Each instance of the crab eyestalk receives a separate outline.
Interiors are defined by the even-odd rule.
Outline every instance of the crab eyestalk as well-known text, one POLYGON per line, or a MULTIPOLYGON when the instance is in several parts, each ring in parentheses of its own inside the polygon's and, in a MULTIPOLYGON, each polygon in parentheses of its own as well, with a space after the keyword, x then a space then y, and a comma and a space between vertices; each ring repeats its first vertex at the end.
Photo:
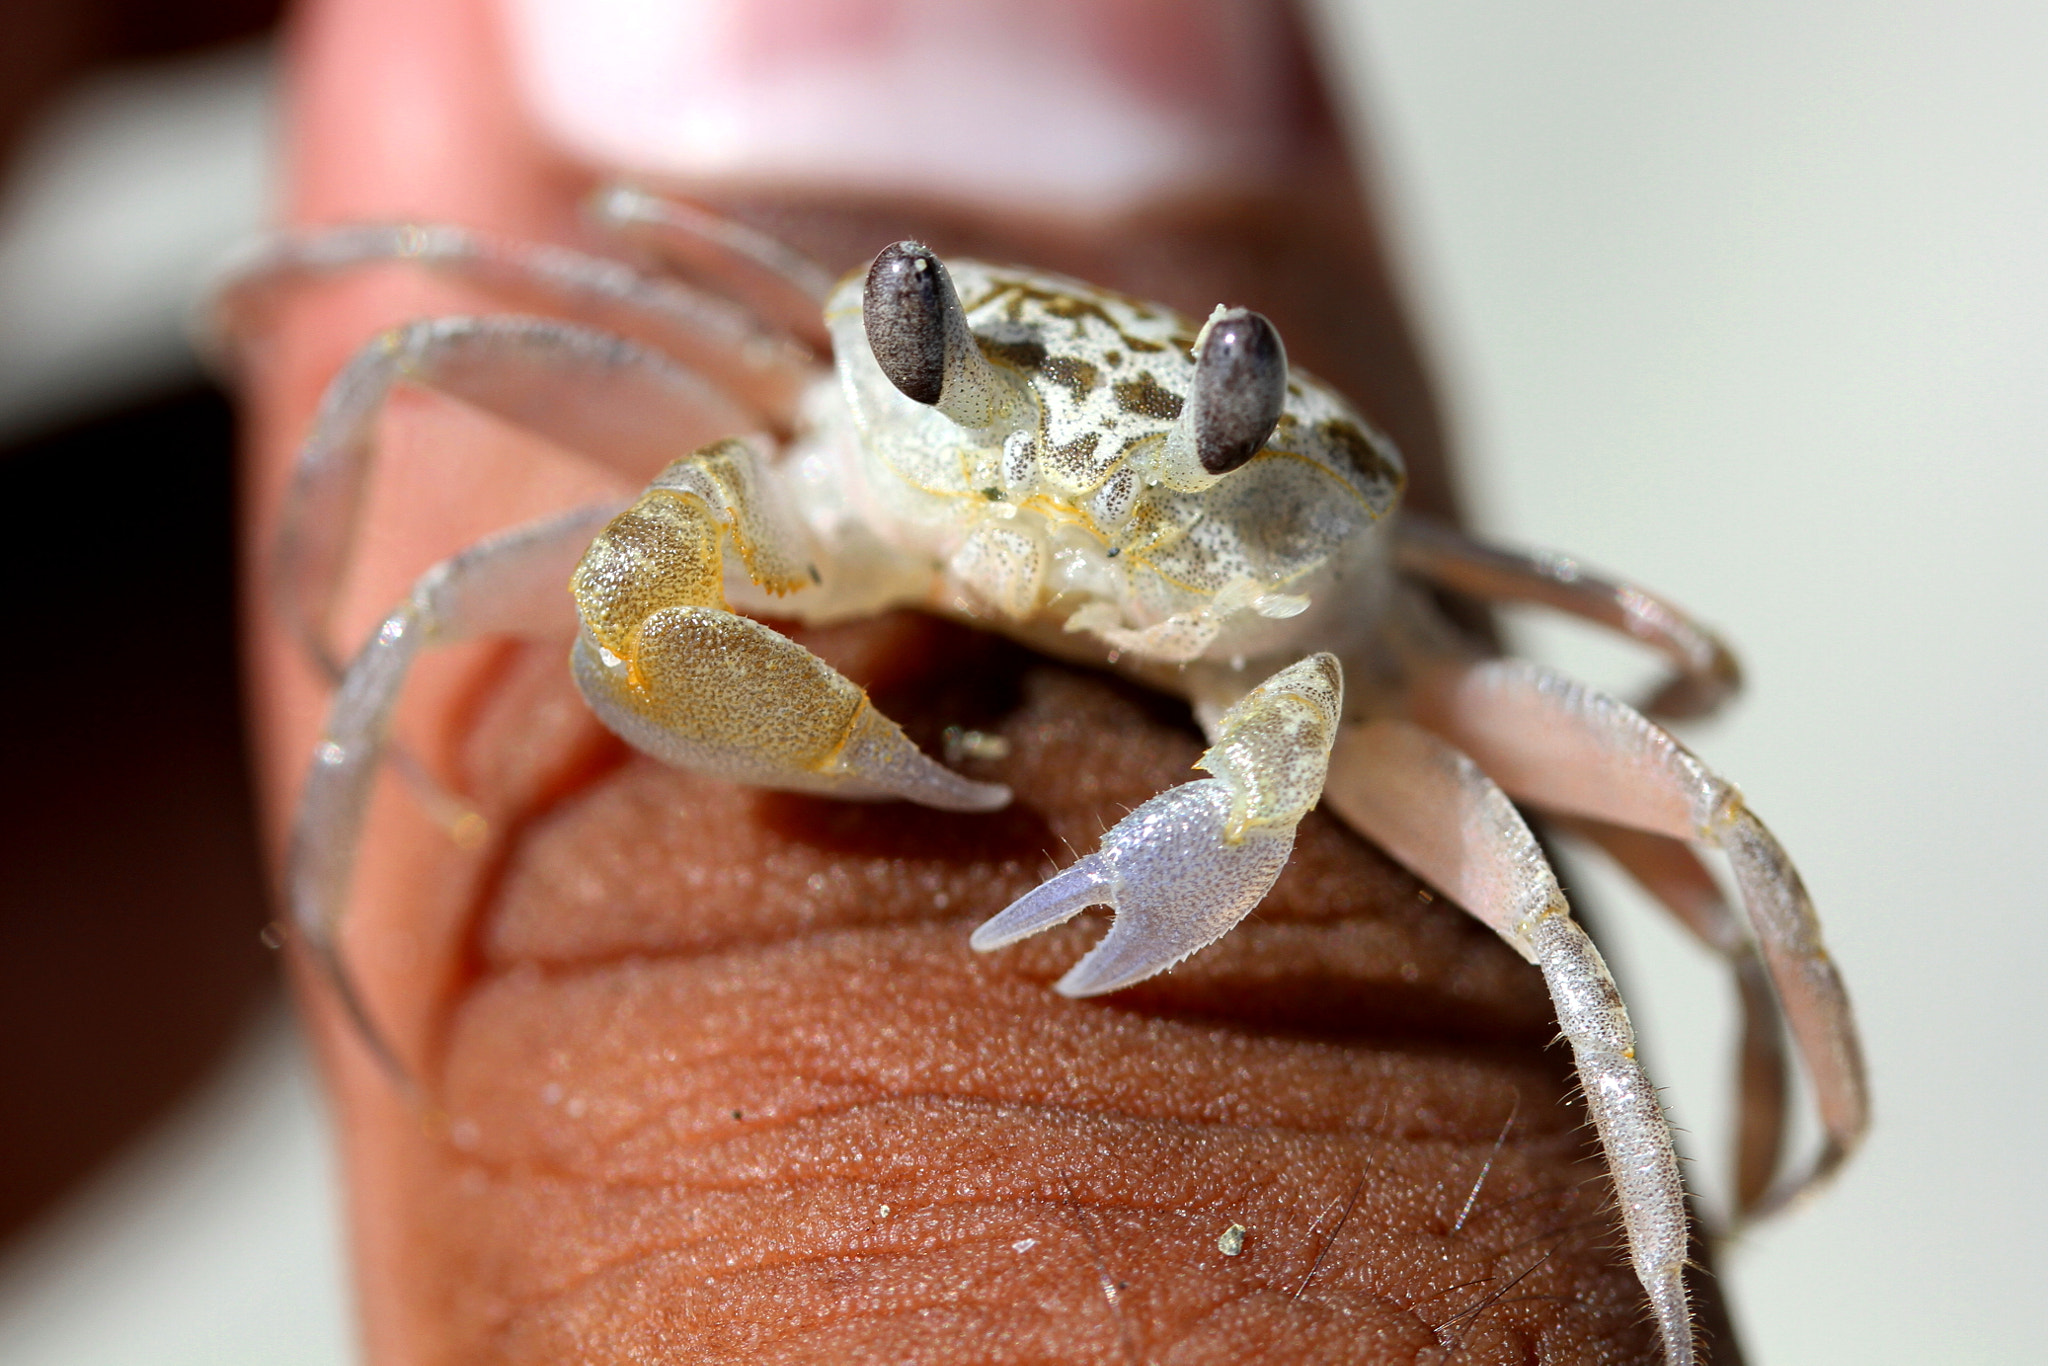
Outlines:
POLYGON ((1194 378, 1182 412, 1166 440, 1162 476, 1168 486, 1185 491, 1201 491, 1252 460, 1274 432, 1286 402, 1288 368, 1284 345, 1269 319, 1243 308, 1217 311, 1206 323, 1199 338, 1194 378))
POLYGON ((964 429, 981 430, 996 425, 1011 413, 1018 401, 1011 387, 981 354, 949 276, 935 253, 918 242, 902 241, 885 248, 874 260, 867 275, 863 304, 866 333, 875 359, 886 376, 907 398, 936 408, 964 429))

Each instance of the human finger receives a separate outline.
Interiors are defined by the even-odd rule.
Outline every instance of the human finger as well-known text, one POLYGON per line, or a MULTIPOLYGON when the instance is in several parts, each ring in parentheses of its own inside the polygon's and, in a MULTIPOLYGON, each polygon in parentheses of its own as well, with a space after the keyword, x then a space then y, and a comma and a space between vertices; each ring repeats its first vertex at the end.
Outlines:
MULTIPOLYGON (((1062 840, 1081 844, 1193 757, 1186 720, 1125 689, 911 618, 805 636, 924 739, 970 712, 1012 745, 999 777, 1023 794, 1010 815, 970 825, 901 808, 851 808, 747 793, 630 758, 587 722, 546 653, 480 651, 428 682, 408 732, 449 782, 493 814, 495 844, 467 855, 395 809, 371 832, 351 956, 433 1086, 446 1122, 427 1128, 330 1019, 327 1047, 346 1133, 367 1318, 379 1358, 452 1360, 689 1352, 753 1360, 883 1354, 899 1360, 1218 1358, 1259 1349, 1310 1359, 1389 1359, 1446 1349, 1590 1356, 1647 1340, 1575 1110, 1539 987, 1504 949, 1333 824, 1305 827, 1302 853, 1257 920, 1176 974, 1103 1005, 1066 1003, 1044 989, 1085 931, 979 964, 966 955, 965 930, 1027 884, 1062 840)), ((1437 469, 1429 404, 1328 113, 1281 44, 1290 97, 1268 110, 1269 168, 1248 156, 1213 183, 1155 185, 1129 202, 1025 209, 903 184, 693 184, 694 196, 771 227, 837 268, 898 237, 1060 269, 1201 311, 1218 298, 1256 303, 1279 322, 1297 359, 1357 395, 1425 471, 1437 469)), ((371 0, 314 7, 301 34, 301 216, 452 218, 529 237, 577 239, 573 202, 592 177, 567 132, 535 128, 488 13, 456 5, 424 17, 371 0)), ((352 590, 358 617, 394 597, 406 575, 565 479, 530 443, 451 413, 418 413, 352 590)), ((374 326, 448 297, 389 282, 308 298, 286 318, 257 396, 259 506, 273 506, 281 471, 324 376, 374 326)), ((259 646, 275 808, 280 813, 319 714, 320 687, 270 635, 259 646)))

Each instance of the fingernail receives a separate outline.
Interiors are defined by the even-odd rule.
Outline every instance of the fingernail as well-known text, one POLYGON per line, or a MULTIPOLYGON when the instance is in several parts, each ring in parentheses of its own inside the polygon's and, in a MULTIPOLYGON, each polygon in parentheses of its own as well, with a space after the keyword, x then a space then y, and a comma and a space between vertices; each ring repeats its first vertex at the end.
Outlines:
POLYGON ((973 0, 507 0, 517 77, 541 130, 577 157, 608 169, 699 180, 789 183, 958 198, 1068 212, 1110 212, 1165 194, 1268 183, 1300 148, 1305 70, 1285 7, 1263 0, 1042 0, 1034 5, 973 0))

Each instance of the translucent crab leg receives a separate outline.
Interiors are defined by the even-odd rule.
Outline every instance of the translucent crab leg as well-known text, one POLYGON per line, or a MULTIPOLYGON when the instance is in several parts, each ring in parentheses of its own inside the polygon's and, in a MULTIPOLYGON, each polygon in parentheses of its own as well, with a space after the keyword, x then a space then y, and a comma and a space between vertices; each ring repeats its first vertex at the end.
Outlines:
POLYGON ((1543 853, 1513 804, 1472 759, 1412 723, 1390 719, 1343 727, 1338 736, 1324 798, 1351 825, 1488 926, 1543 972, 1612 1176, 1634 1270, 1649 1297, 1668 1366, 1692 1366, 1693 1334, 1684 1278, 1688 1225, 1682 1178, 1667 1119, 1652 1084, 1635 1057, 1634 1036, 1623 1001, 1596 947, 1574 919, 1543 853))
POLYGON ((701 378, 644 346, 591 329, 550 320, 498 317, 437 319, 393 329, 364 346, 329 385, 294 466, 273 563, 273 586, 283 618, 309 655, 332 680, 340 676, 340 662, 329 639, 329 621, 375 454, 379 422, 394 385, 404 383, 437 391, 527 428, 639 482, 681 452, 747 426, 751 415, 701 378))
POLYGON ((1820 926, 1805 887, 1785 851, 1733 787, 1660 728, 1628 706, 1540 666, 1510 659, 1426 669, 1415 684, 1411 705, 1417 720, 1474 756, 1507 791, 1538 806, 1709 845, 1726 853, 1792 1036, 1813 1087, 1825 1138, 1817 1156, 1754 1204, 1752 1218, 1772 1213, 1831 1174, 1860 1142, 1868 1126, 1869 1110, 1861 1049, 1845 987, 1822 942, 1820 926))
MULTIPOLYGON (((307 656, 332 683, 340 681, 342 665, 331 639, 331 616, 375 455, 380 419, 395 384, 432 389, 539 433, 637 482, 690 444, 732 431, 746 416, 716 388, 654 351, 616 336, 550 320, 496 317, 438 319, 399 327, 365 344, 329 385, 298 455, 284 501, 269 580, 280 616, 307 656)), ((473 812, 401 749, 388 757, 438 821, 457 838, 473 824, 473 812)))
POLYGON ((414 660, 423 649, 487 633, 566 634, 575 620, 562 585, 590 539, 617 510, 616 504, 594 505, 502 533, 428 569, 351 662, 334 697, 295 818, 285 878, 293 929, 378 1061, 400 1084, 410 1086, 409 1073, 387 1035, 379 1029, 342 956, 340 936, 374 779, 387 747, 393 713, 414 660))
POLYGON ((1440 524, 1409 515, 1396 527, 1395 558, 1399 570, 1449 590, 1488 601, 1534 603, 1600 624, 1651 647, 1665 657, 1677 671, 1640 706, 1642 713, 1671 720, 1710 715, 1741 688, 1740 662, 1722 639, 1671 602, 1635 585, 1599 576, 1566 555, 1515 551, 1484 544, 1440 524))
POLYGON ((633 338, 707 374, 753 414, 739 428, 789 428, 803 389, 820 367, 814 351, 740 306, 677 282, 646 275, 622 263, 555 246, 507 242, 463 228, 442 225, 369 224, 283 232, 258 240, 226 262, 216 275, 201 330, 206 350, 229 361, 237 345, 260 335, 264 312, 282 292, 304 282, 380 265, 405 264, 477 285, 512 308, 552 316, 633 338))
POLYGON ((1781 1012, 1756 945, 1739 914, 1725 900, 1717 883, 1690 846, 1672 837, 1581 817, 1554 817, 1551 822, 1601 849, 1674 916, 1697 940, 1726 960, 1737 988, 1742 1021, 1737 1080, 1738 1120, 1734 1146, 1733 1213, 1737 1223, 1764 1200, 1781 1160, 1789 1092, 1789 1078, 1781 1012))
POLYGON ((824 304, 835 282, 831 273, 807 256, 772 237, 684 201, 628 184, 602 187, 588 202, 588 212, 599 226, 648 254, 671 273, 686 275, 753 308, 755 312, 822 353, 830 347, 822 319, 824 304))

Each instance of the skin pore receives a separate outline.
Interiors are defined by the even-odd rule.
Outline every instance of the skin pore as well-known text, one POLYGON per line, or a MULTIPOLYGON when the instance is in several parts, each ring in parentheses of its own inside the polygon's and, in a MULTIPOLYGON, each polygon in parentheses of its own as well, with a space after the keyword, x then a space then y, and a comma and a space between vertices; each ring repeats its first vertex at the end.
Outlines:
MULTIPOLYGON (((1065 1001, 1048 987, 1102 930, 1097 915, 989 957, 969 952, 967 932, 1187 769, 1202 746, 1183 706, 952 624, 899 613, 869 623, 790 633, 862 685, 930 753, 954 724, 1007 738, 1008 757, 962 768, 1016 789, 1015 805, 990 817, 824 801, 726 786, 631 754, 577 701, 557 646, 469 645, 428 663, 401 713, 400 741, 489 820, 481 848, 458 848, 393 780, 373 816, 345 949, 429 1099, 417 1107, 379 1072, 309 976, 304 984, 344 1142, 358 1283, 371 1358, 380 1363, 613 1361, 810 1362, 1634 1361, 1655 1350, 1547 1000, 1533 968, 1333 819, 1311 815, 1282 881, 1246 925, 1175 972, 1098 1001, 1065 1001)), ((1025 261, 1205 313, 1218 298, 1259 308, 1278 324, 1292 358, 1353 396, 1409 455, 1412 505, 1451 512, 1434 414, 1330 116, 1304 65, 1295 98, 1276 114, 1289 213, 1272 213, 1270 188, 1154 196, 1107 219, 990 210, 936 198, 760 184, 691 185, 692 198, 761 225, 841 271, 906 235, 950 253, 1025 261)), ((451 221, 529 239, 591 244, 574 211, 595 175, 537 137, 507 78, 502 33, 481 1, 320 0, 301 15, 294 42, 291 218, 303 223, 384 218, 451 221)), ((562 452, 446 403, 413 394, 392 412, 335 638, 353 641, 429 563, 492 528, 615 486, 562 452)), ((299 290, 279 312, 249 368, 251 563, 262 564, 289 461, 322 387, 355 346, 397 320, 487 308, 481 296, 390 270, 299 290)), ((279 844, 326 696, 252 593, 251 659, 268 819, 279 844)), ((1707 1276, 1698 1277, 1714 1361, 1734 1361, 1707 1276)))

